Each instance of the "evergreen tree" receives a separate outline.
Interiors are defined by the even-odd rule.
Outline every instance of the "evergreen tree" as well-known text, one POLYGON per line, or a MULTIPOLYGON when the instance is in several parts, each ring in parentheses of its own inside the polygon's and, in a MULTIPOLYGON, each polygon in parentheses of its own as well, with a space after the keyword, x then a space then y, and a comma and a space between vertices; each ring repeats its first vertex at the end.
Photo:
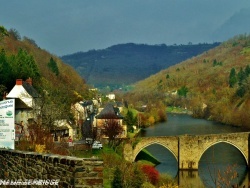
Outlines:
POLYGON ((238 73, 237 78, 238 76, 238 82, 239 86, 241 86, 246 77, 246 75, 243 69, 241 68, 239 72, 238 73))
POLYGON ((188 92, 188 88, 186 86, 182 86, 179 90, 177 90, 178 95, 181 96, 186 97, 188 92))
POLYGON ((133 132, 133 125, 135 125, 135 119, 131 110, 128 110, 126 116, 124 118, 124 122, 127 124, 128 130, 129 131, 133 132))
POLYGON ((10 89, 13 85, 12 80, 12 73, 10 65, 7 60, 7 57, 4 49, 3 48, 0 52, 0 85, 4 85, 6 87, 10 89))
POLYGON ((232 68, 230 72, 229 79, 229 86, 232 88, 237 82, 236 72, 235 68, 232 68))
POLYGON ((245 75, 248 77, 250 74, 250 66, 248 64, 245 69, 245 75))
POLYGON ((242 86, 240 86, 237 90, 236 92, 237 96, 242 97, 245 95, 246 91, 246 89, 242 86))
POLYGON ((20 48, 17 55, 13 55, 10 57, 9 58, 9 63, 10 61, 12 71, 15 78, 19 78, 26 79, 30 77, 34 79, 38 79, 40 77, 40 73, 37 65, 32 55, 30 55, 24 50, 20 48))
POLYGON ((60 75, 59 74, 59 70, 56 62, 51 56, 49 63, 48 64, 48 68, 54 73, 55 73, 56 76, 60 75))
POLYGON ((123 187, 122 180, 122 171, 118 168, 120 167, 116 167, 115 171, 114 172, 114 176, 111 187, 114 188, 122 188, 123 187))

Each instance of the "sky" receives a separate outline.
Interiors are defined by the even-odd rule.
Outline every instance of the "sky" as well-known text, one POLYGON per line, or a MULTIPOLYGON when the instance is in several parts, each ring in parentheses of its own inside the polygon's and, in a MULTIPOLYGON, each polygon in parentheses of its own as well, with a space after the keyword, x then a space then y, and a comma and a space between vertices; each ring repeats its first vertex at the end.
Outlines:
MULTIPOLYGON (((220 42, 226 38, 217 38, 212 35, 235 14, 243 9, 250 8, 250 0, 0 0, 0 24, 7 29, 16 29, 20 34, 34 40, 39 47, 46 50, 55 55, 59 56, 66 55, 82 51, 83 52, 95 49, 104 49, 113 45, 127 43, 148 44, 152 45, 163 44, 169 45, 178 44, 185 44, 192 42, 193 44, 207 42, 220 42)), ((234 35, 234 29, 230 32, 234 35)))

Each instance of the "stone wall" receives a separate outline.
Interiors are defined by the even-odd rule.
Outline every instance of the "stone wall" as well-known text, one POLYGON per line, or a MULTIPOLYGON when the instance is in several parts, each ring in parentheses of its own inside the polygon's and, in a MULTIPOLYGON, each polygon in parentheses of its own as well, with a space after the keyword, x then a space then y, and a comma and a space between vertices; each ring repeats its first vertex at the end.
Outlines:
MULTIPOLYGON (((99 159, 89 158, 79 158, 66 156, 47 154, 43 154, 32 152, 25 152, 21 151, 4 149, 0 149, 0 177, 1 181, 20 180, 44 180, 48 180, 48 182, 57 181, 59 182, 59 187, 74 187, 95 188, 99 188, 103 187, 103 161, 99 159)), ((52 187, 54 186, 48 185, 46 187, 52 187)))

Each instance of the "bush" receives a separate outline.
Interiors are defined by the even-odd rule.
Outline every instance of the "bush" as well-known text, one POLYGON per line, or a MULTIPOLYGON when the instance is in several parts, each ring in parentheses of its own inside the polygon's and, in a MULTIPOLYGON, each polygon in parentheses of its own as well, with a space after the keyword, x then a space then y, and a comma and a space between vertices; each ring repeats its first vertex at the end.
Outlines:
POLYGON ((156 185, 159 181, 160 175, 158 171, 152 166, 148 165, 143 165, 142 168, 142 170, 148 178, 150 182, 154 185, 156 185))
POLYGON ((110 187, 115 188, 122 188, 123 187, 122 182, 122 172, 117 166, 114 172, 114 177, 112 182, 112 186, 110 187))
POLYGON ((142 184, 141 188, 155 188, 155 186, 148 182, 146 182, 142 184))

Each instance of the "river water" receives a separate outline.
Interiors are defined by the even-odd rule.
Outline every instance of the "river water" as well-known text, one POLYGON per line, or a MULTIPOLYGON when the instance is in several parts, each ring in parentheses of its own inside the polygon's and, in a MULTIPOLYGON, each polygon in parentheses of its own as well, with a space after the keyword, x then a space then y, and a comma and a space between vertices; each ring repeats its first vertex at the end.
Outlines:
MULTIPOLYGON (((220 143, 211 147, 203 154, 199 163, 198 171, 178 171, 178 164, 175 158, 169 150, 160 145, 155 144, 147 147, 146 149, 158 159, 162 163, 155 168, 161 173, 173 177, 180 187, 200 188, 207 187, 216 187, 220 184, 221 187, 232 187, 232 185, 248 186, 250 173, 248 172, 246 162, 243 156, 238 149, 231 145, 226 143, 220 143)), ((244 132, 248 131, 238 127, 230 126, 215 122, 202 119, 196 119, 186 114, 167 114, 168 119, 167 122, 160 123, 154 126, 142 130, 141 135, 142 137, 159 136, 168 136, 188 134, 192 134, 196 135, 203 134, 216 134, 223 133, 244 132)))

